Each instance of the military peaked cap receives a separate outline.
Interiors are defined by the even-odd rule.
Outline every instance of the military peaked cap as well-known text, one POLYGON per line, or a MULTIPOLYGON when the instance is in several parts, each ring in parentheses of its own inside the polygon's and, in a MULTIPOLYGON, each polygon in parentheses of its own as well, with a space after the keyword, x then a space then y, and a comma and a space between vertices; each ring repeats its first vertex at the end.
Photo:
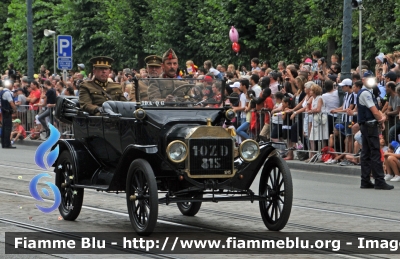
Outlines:
POLYGON ((114 61, 112 58, 104 56, 99 56, 97 57, 93 57, 90 61, 93 65, 93 67, 102 68, 111 68, 111 66, 114 61))
POLYGON ((161 66, 162 62, 163 61, 161 57, 156 55, 151 55, 147 57, 144 60, 148 66, 161 66))

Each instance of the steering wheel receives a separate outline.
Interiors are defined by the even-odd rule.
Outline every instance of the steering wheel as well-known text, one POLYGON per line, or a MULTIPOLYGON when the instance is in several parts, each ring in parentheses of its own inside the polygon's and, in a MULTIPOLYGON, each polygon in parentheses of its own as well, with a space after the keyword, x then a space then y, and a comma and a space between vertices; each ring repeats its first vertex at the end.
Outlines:
POLYGON ((183 95, 189 95, 189 93, 191 90, 195 85, 196 84, 186 84, 182 85, 173 90, 174 91, 170 94, 174 96, 177 92, 182 90, 183 89, 187 90, 182 92, 185 94, 183 95))

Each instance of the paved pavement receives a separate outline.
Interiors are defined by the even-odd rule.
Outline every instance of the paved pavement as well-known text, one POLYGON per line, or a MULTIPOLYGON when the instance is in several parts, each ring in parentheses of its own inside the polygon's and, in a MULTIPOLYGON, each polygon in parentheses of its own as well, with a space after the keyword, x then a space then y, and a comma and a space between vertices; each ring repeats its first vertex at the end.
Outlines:
POLYGON ((18 149, 18 146, 24 147, 22 146, 36 146, 36 147, 40 145, 40 144, 44 142, 43 140, 21 140, 23 141, 19 141, 15 143, 15 145, 18 149))
MULTIPOLYGON (((302 161, 296 160, 287 161, 291 169, 298 170, 325 173, 348 175, 361 176, 361 167, 356 165, 352 166, 341 166, 337 164, 328 165, 320 162, 312 163, 306 163, 302 161)), ((24 146, 31 146, 36 147, 40 145, 44 141, 40 140, 26 140, 18 142, 17 147, 24 148, 24 146)))
POLYGON ((345 166, 341 166, 338 164, 325 164, 321 162, 311 163, 307 163, 302 161, 296 160, 290 160, 292 161, 287 161, 287 162, 289 166, 292 170, 296 170, 309 171, 322 173, 337 174, 345 175, 360 176, 361 174, 361 168, 359 165, 345 166))

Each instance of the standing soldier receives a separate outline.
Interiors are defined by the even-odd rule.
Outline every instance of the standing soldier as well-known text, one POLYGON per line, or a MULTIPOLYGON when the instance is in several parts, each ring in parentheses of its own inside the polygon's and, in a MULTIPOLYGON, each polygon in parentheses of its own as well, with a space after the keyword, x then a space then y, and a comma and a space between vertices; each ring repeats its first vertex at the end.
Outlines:
MULTIPOLYGON (((371 91, 365 86, 369 84, 367 82, 358 93, 357 101, 358 113, 358 121, 362 135, 362 140, 363 146, 361 152, 361 188, 372 188, 386 190, 390 190, 394 188, 393 186, 386 183, 384 179, 383 164, 382 166, 379 139, 379 127, 384 128, 384 122, 386 118, 379 110, 378 102, 371 91), (375 179, 375 185, 370 180, 371 170, 375 179)), ((362 84, 359 81, 354 84, 362 84)))
POLYGON ((100 115, 102 111, 102 104, 106 101, 110 100, 121 101, 127 101, 123 94, 120 84, 111 82, 108 82, 108 76, 111 69, 111 65, 114 60, 112 58, 100 56, 101 57, 93 57, 90 61, 93 65, 93 69, 94 79, 91 81, 85 81, 80 85, 79 98, 80 107, 91 115, 100 115))

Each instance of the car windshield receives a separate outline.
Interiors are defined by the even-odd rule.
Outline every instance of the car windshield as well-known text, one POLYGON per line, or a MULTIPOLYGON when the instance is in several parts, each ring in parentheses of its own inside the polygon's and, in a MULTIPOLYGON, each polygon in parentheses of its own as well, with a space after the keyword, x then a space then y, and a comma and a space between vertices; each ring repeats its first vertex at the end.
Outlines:
POLYGON ((140 101, 143 107, 158 107, 162 108, 181 107, 190 107, 194 108, 198 107, 217 108, 223 107, 224 103, 229 104, 230 100, 225 98, 225 96, 229 96, 232 91, 230 85, 220 80, 212 79, 209 75, 208 77, 199 79, 189 78, 176 79, 152 78, 143 79, 143 78, 134 79, 124 82, 123 85, 124 94, 127 99, 132 102, 140 101), (138 85, 135 87, 135 81, 138 85))

